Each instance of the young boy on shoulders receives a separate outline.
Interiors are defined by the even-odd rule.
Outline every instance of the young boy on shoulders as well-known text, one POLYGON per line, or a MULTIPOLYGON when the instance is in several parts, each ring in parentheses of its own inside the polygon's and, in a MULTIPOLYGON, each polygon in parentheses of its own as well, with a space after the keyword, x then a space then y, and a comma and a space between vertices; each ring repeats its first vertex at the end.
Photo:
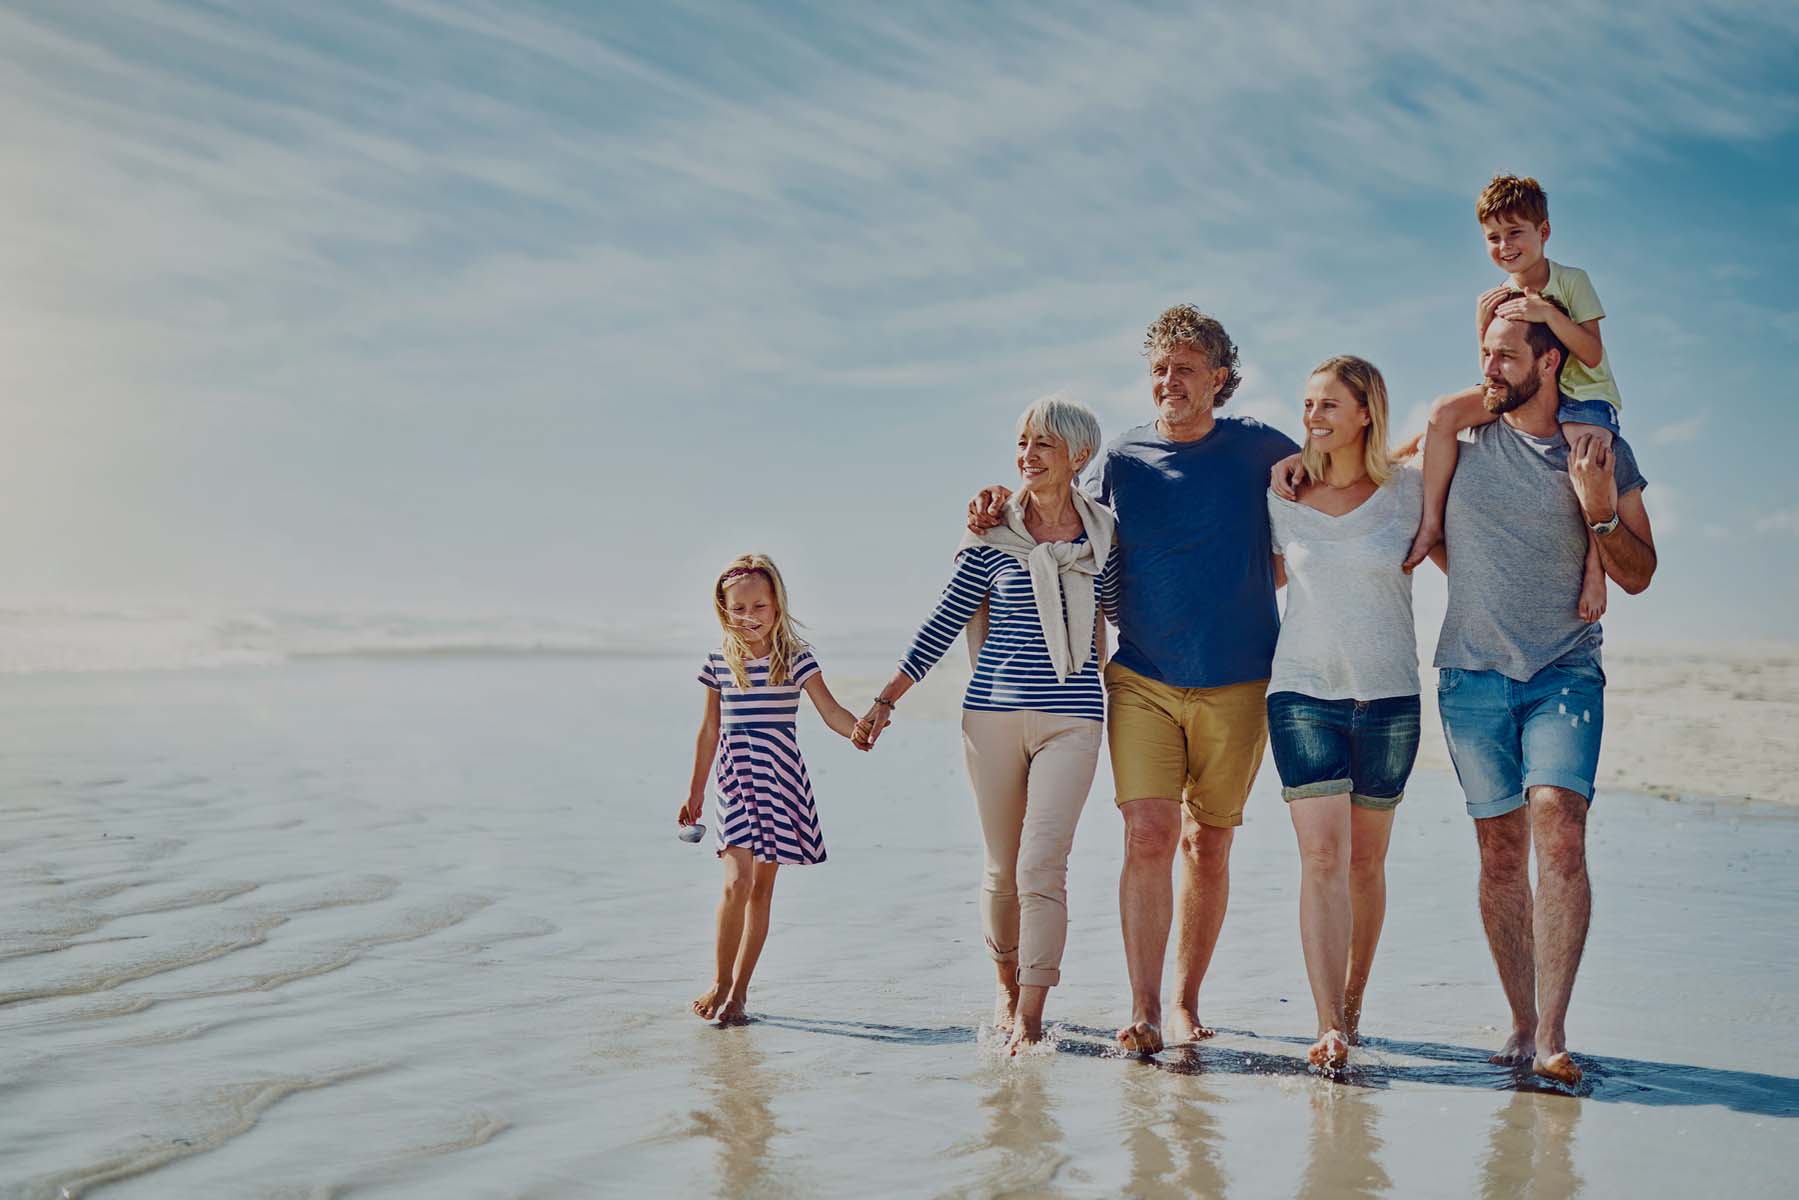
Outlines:
MULTIPOLYGON (((1481 191, 1475 214, 1484 231, 1488 255, 1509 279, 1480 296, 1477 306, 1477 345, 1493 319, 1547 323, 1570 352, 1559 377, 1563 395, 1557 417, 1570 446, 1582 435, 1599 435, 1607 445, 1619 431, 1620 396, 1607 360, 1599 327, 1605 312, 1585 271, 1548 260, 1543 249, 1551 233, 1545 192, 1534 178, 1498 175, 1481 191), (1521 291, 1524 295, 1507 301, 1504 296, 1521 291)), ((1410 571, 1442 537, 1445 505, 1458 454, 1456 435, 1462 430, 1497 419, 1484 404, 1484 388, 1477 387, 1440 399, 1433 405, 1423 459, 1424 516, 1404 566, 1410 571)), ((1606 584, 1595 544, 1590 541, 1579 606, 1582 619, 1597 621, 1606 609, 1606 584)))

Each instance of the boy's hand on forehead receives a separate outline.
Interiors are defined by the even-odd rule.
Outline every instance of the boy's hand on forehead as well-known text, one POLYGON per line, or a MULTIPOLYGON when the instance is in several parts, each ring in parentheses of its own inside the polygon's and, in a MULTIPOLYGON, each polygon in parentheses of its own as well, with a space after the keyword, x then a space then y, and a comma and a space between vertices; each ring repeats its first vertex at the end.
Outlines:
POLYGON ((1502 298, 1511 291, 1515 290, 1509 281, 1489 290, 1481 295, 1477 303, 1477 311, 1483 328, 1491 321, 1502 298))
POLYGON ((1556 309, 1536 291, 1527 291, 1524 296, 1504 303, 1494 312, 1498 318, 1510 321, 1526 321, 1536 323, 1548 322, 1556 309))

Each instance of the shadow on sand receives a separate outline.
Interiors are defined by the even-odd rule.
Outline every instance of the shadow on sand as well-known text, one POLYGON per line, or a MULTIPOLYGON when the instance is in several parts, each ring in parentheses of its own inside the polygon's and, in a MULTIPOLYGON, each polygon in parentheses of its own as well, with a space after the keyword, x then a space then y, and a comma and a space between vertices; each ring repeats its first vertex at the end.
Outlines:
MULTIPOLYGON (((1360 1060, 1329 1078, 1351 1088, 1385 1089, 1397 1084, 1422 1084, 1575 1096, 1600 1102, 1623 1102, 1660 1107, 1717 1105, 1750 1115, 1799 1118, 1799 1079, 1722 1069, 1580 1054, 1584 1077, 1579 1087, 1569 1090, 1524 1071, 1488 1063, 1486 1050, 1447 1044, 1368 1038, 1360 1049, 1360 1060)), ((1302 1057, 1307 1038, 1263 1037, 1245 1029, 1217 1028, 1230 1045, 1215 1041, 1171 1048, 1154 1057, 1130 1056, 1115 1048, 1112 1031, 1052 1021, 1058 1052, 1125 1061, 1177 1075, 1319 1075, 1302 1057), (1299 1055, 1242 1047, 1243 1039, 1296 1046, 1299 1055)), ((768 1015, 756 1017, 758 1023, 797 1031, 903 1045, 936 1046, 976 1042, 977 1030, 966 1026, 930 1028, 768 1015)))

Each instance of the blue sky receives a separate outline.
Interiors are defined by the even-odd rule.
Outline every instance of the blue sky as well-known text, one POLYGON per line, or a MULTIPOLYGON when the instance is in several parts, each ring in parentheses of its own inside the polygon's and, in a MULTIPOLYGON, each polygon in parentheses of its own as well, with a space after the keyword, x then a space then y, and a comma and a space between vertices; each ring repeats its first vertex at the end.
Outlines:
POLYGON ((1294 430, 1305 372, 1328 354, 1358 352, 1384 368, 1402 425, 1418 425, 1427 400, 1473 378, 1473 298, 1495 279, 1472 218, 1472 196, 1497 169, 1536 174, 1551 193, 1553 257, 1587 268, 1609 310, 1604 331, 1664 560, 1648 595, 1613 599, 1614 634, 1683 639, 1792 637, 1787 613, 1799 591, 1799 498, 1783 443, 1799 356, 1799 10, 1788 4, 1270 4, 1239 12, 1189 6, 398 3, 255 6, 0 2, 0 265, 0 399, 6 419, 5 597, 530 613, 631 624, 703 623, 712 570, 748 547, 774 554, 815 634, 912 624, 942 583, 962 501, 976 484, 1010 477, 1011 420, 1035 396, 1061 389, 1093 405, 1110 433, 1149 415, 1141 329, 1165 305, 1190 300, 1220 316, 1243 348, 1247 380, 1231 407, 1294 430))

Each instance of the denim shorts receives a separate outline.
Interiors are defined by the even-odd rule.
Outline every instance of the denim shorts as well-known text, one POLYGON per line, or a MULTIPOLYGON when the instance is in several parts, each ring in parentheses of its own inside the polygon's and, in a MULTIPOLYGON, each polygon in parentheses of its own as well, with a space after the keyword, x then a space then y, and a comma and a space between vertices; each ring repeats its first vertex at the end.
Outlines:
POLYGON ((1420 701, 1416 694, 1368 701, 1319 699, 1284 690, 1267 697, 1269 738, 1286 800, 1348 793, 1354 806, 1387 811, 1399 804, 1416 758, 1420 734, 1420 701))
POLYGON ((1604 400, 1576 400, 1564 394, 1561 398, 1557 411, 1557 423, 1580 423, 1604 427, 1615 436, 1620 436, 1621 430, 1616 408, 1604 400))
POLYGON ((1524 805, 1529 788, 1552 785, 1592 800, 1603 727, 1605 675, 1597 664, 1551 664, 1523 683, 1491 670, 1440 669, 1438 679, 1439 708, 1450 755, 1465 795, 1468 813, 1478 819, 1502 816, 1524 805))

